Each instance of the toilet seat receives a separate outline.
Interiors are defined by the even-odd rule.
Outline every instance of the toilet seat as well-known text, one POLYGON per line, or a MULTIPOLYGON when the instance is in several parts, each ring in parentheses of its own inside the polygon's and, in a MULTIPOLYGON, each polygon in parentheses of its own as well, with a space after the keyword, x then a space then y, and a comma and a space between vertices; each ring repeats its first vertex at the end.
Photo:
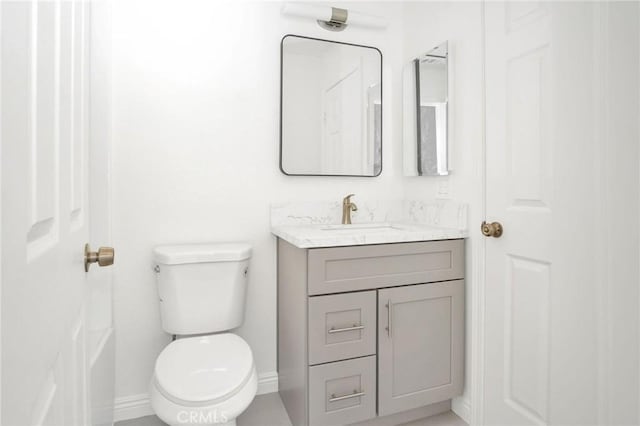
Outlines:
POLYGON ((253 400, 257 391, 257 375, 254 367, 247 384, 240 388, 238 392, 219 402, 212 404, 207 404, 179 403, 165 395, 159 388, 155 376, 151 381, 149 388, 150 400, 153 410, 160 419, 170 426, 198 425, 203 426, 237 426, 236 418, 243 413, 253 400), (191 416, 195 416, 198 421, 192 420, 191 416))
POLYGON ((159 356, 155 365, 154 378, 158 391, 166 398, 180 405, 190 406, 199 405, 211 405, 230 398, 245 386, 255 372, 252 353, 248 344, 239 336, 229 333, 202 336, 179 339, 170 343, 159 356))

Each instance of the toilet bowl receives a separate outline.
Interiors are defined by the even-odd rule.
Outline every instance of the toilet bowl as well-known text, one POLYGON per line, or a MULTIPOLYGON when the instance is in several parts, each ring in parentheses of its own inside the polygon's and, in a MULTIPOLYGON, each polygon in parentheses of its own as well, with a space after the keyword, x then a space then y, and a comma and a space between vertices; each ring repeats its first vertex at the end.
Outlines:
POLYGON ((255 396, 257 389, 257 375, 251 350, 246 342, 235 334, 225 333, 214 335, 184 338, 174 341, 165 348, 157 359, 150 387, 151 404, 157 416, 170 426, 190 424, 201 425, 218 425, 235 426, 237 416, 247 408, 255 396))
POLYGON ((155 269, 163 330, 177 337, 158 356, 149 387, 152 408, 160 419, 171 426, 184 425, 220 425, 235 426, 237 417, 249 406, 257 392, 257 375, 251 349, 244 339, 228 331, 240 326, 243 321, 251 246, 243 243, 216 243, 161 246, 154 249, 155 269))

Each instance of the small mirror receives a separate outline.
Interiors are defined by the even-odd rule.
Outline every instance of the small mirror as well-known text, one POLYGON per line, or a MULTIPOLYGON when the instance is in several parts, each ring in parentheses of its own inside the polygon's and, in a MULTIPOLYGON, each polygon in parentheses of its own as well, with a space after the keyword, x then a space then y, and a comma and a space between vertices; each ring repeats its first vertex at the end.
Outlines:
POLYGON ((413 60, 410 69, 412 75, 409 79, 413 84, 412 90, 404 93, 414 100, 405 102, 405 108, 412 104, 414 111, 408 115, 415 118, 413 125, 414 130, 405 135, 405 161, 414 162, 414 165, 405 164, 405 174, 423 176, 440 176, 449 174, 448 161, 448 43, 444 42, 427 53, 413 60))
POLYGON ((291 175, 376 176, 380 174, 382 166, 382 54, 376 48, 299 36, 287 35, 281 41, 281 111, 280 166, 283 173, 291 175))

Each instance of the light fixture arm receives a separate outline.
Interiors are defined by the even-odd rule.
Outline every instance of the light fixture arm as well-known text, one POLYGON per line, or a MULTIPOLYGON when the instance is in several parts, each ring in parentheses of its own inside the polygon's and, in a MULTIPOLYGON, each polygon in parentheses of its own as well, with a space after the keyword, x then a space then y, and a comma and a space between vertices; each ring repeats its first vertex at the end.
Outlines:
POLYGON ((332 31, 342 31, 349 25, 375 29, 381 29, 386 28, 387 24, 386 19, 349 10, 335 7, 317 5, 306 3, 288 2, 283 5, 282 14, 284 15, 315 19, 322 28, 332 31))
POLYGON ((325 29, 332 31, 341 31, 345 29, 347 25, 348 14, 348 10, 334 7, 331 7, 331 18, 327 21, 319 19, 317 21, 320 26, 325 29))

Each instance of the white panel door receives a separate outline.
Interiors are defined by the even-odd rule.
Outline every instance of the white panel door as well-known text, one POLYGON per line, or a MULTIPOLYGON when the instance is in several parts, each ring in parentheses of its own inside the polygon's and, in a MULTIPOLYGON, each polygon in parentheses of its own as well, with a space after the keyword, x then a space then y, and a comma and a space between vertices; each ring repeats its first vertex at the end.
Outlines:
POLYGON ((502 238, 487 240, 486 288, 485 416, 486 424, 521 425, 548 423, 550 389, 549 384, 550 327, 549 302, 552 263, 550 230, 553 211, 552 196, 551 116, 552 98, 551 17, 544 5, 523 3, 489 3, 485 4, 486 44, 487 180, 487 221, 499 220, 506 229, 502 238))
POLYGON ((97 310, 110 310, 110 300, 97 296, 94 277, 101 272, 95 266, 85 274, 83 262, 84 243, 91 241, 92 232, 104 237, 106 215, 91 215, 93 206, 106 208, 104 200, 89 195, 101 191, 107 183, 104 167, 90 143, 90 46, 91 16, 90 3, 82 1, 19 1, 0 4, 1 23, 2 227, 2 425, 83 425, 92 424, 90 366, 98 348, 106 347, 104 340, 91 335, 98 327, 93 319, 97 310))
MULTIPOLYGON (((629 146, 637 145, 637 73, 627 83, 636 109, 618 108, 611 92, 598 98, 599 87, 608 84, 602 74, 608 55, 597 45, 606 46, 607 35, 601 31, 601 5, 595 2, 485 2, 486 66, 486 220, 502 222, 504 233, 500 238, 486 238, 486 266, 483 393, 483 422, 488 425, 562 425, 611 424, 603 415, 606 405, 623 395, 637 403, 637 387, 615 388, 615 378, 606 376, 621 353, 612 352, 607 336, 608 320, 601 293, 607 284, 600 272, 617 248, 613 238, 607 250, 607 225, 597 219, 600 206, 607 198, 599 171, 605 159, 597 153, 600 145, 604 151, 616 152, 622 138, 605 139, 599 131, 609 115, 628 110, 623 135, 633 139, 629 146)), ((616 61, 628 57, 628 65, 637 70, 637 9, 627 28, 620 30, 631 49, 617 49, 616 61)), ((637 213, 638 179, 619 179, 613 171, 612 189, 628 186, 629 208, 637 213)), ((638 306, 637 282, 623 291, 638 306)), ((637 355, 637 332, 627 349, 637 355)), ((637 311, 626 319, 636 331, 637 311)), ((637 379, 637 357, 629 372, 637 379)), ((627 153, 637 163, 637 147, 627 153)), ((639 236, 619 234, 619 241, 639 236)), ((637 263, 637 251, 628 252, 637 263)), ((607 309, 617 310, 612 303, 607 309)))

